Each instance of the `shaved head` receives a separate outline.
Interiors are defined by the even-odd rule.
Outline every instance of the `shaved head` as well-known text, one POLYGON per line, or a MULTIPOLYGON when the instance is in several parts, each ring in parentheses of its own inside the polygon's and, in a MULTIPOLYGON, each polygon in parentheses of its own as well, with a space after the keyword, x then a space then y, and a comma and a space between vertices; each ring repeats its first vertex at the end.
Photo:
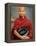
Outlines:
POLYGON ((25 11, 25 7, 18 7, 18 11, 24 12, 25 11))
POLYGON ((26 15, 25 14, 25 7, 18 7, 18 12, 20 16, 26 15))

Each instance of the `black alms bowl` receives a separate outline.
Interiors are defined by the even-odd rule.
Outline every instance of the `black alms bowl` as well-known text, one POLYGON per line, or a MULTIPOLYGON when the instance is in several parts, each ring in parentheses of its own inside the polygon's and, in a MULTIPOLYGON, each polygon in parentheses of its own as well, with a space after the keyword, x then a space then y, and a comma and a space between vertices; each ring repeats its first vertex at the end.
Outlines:
POLYGON ((23 36, 24 35, 27 33, 27 29, 26 28, 23 28, 19 29, 18 33, 23 36))

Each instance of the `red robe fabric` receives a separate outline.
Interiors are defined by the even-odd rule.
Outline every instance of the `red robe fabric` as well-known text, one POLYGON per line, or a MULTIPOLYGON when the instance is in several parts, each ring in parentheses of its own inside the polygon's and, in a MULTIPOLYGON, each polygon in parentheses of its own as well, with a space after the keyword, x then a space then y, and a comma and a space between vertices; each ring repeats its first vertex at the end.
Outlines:
POLYGON ((13 34, 15 29, 16 30, 19 28, 24 26, 28 28, 29 34, 26 36, 30 37, 31 40, 32 38, 32 22, 33 21, 29 20, 25 15, 24 18, 20 17, 15 20, 13 29, 13 33, 12 33, 14 37, 14 39, 17 39, 15 40, 20 39, 13 34))

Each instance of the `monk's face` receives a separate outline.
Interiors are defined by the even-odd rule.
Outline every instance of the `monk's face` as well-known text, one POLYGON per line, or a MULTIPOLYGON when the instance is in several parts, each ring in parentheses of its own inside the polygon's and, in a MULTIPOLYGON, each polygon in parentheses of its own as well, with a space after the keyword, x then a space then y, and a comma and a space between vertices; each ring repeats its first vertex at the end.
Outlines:
POLYGON ((19 7, 18 10, 19 16, 24 16, 25 14, 25 8, 23 7, 19 7))

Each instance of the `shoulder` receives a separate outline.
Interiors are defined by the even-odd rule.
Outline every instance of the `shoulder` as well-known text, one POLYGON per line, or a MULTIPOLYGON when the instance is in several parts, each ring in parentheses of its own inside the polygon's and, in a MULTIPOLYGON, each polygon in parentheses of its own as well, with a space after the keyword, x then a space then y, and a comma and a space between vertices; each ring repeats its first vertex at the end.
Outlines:
POLYGON ((25 18, 28 23, 32 23, 32 21, 29 17, 25 16, 25 18))
POLYGON ((16 18, 14 22, 14 23, 18 23, 19 22, 19 18, 16 18))

